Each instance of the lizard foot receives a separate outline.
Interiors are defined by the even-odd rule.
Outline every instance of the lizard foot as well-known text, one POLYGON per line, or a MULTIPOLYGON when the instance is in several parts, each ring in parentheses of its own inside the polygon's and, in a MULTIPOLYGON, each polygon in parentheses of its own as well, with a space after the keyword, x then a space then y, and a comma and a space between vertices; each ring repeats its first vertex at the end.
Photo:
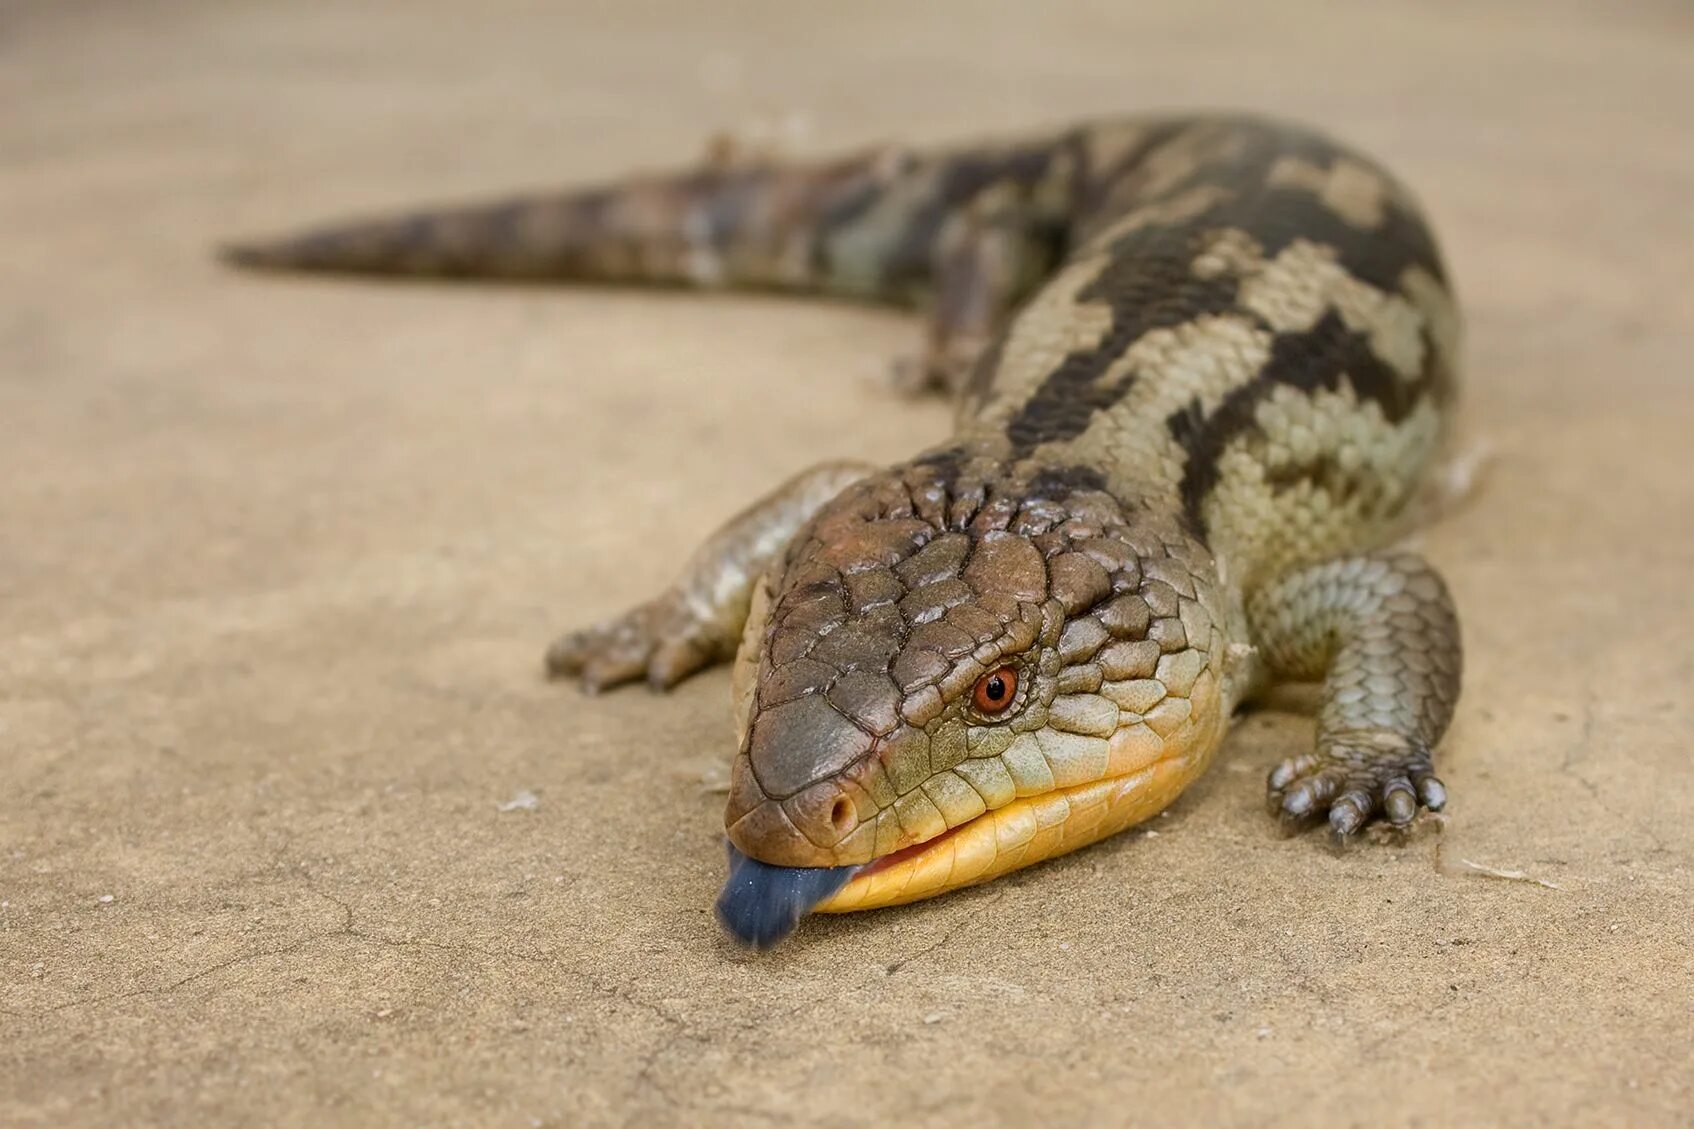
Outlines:
POLYGON ((596 625, 565 634, 548 647, 545 665, 549 678, 577 677, 585 691, 593 693, 644 677, 653 689, 665 690, 723 657, 714 625, 702 620, 678 592, 671 592, 596 625))
POLYGON ((1270 809, 1291 830, 1325 818, 1335 839, 1346 840, 1376 816, 1384 816, 1393 827, 1408 827, 1421 807, 1438 812, 1446 803, 1446 788, 1434 774, 1429 751, 1393 734, 1380 732, 1347 732, 1325 735, 1316 751, 1287 759, 1270 772, 1266 783, 1270 809))

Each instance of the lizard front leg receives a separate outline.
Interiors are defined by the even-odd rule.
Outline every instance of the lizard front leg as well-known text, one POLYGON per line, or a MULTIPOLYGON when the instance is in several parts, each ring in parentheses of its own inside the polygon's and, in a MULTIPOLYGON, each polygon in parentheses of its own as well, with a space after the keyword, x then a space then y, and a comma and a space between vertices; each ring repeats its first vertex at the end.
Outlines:
POLYGON ((1323 679, 1323 700, 1315 751, 1286 760, 1270 773, 1267 784, 1272 809, 1294 825, 1326 817, 1335 836, 1347 837, 1379 813, 1398 826, 1409 824, 1421 805, 1437 811, 1445 804, 1446 790, 1433 771, 1432 750, 1450 723, 1459 690, 1462 651, 1454 607, 1440 576, 1418 556, 1402 553, 1345 558, 1302 569, 1263 588, 1248 601, 1249 622, 1271 675, 1290 680, 1323 679))
POLYGON ((781 553, 794 533, 825 503, 875 468, 851 462, 830 462, 803 471, 720 527, 692 554, 678 579, 659 596, 597 625, 565 634, 548 649, 545 666, 550 677, 578 676, 585 690, 596 692, 644 676, 654 689, 666 689, 707 666, 734 658, 748 611, 753 586, 761 573, 781 553))

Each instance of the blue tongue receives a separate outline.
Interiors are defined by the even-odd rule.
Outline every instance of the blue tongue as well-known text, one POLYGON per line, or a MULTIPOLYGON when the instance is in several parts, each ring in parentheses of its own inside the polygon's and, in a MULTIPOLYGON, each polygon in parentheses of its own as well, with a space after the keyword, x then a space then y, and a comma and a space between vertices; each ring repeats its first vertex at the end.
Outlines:
POLYGON ((810 868, 773 866, 745 856, 732 844, 728 844, 729 876, 716 902, 717 917, 728 932, 740 943, 761 950, 772 948, 793 930, 802 916, 846 884, 861 867, 810 868))

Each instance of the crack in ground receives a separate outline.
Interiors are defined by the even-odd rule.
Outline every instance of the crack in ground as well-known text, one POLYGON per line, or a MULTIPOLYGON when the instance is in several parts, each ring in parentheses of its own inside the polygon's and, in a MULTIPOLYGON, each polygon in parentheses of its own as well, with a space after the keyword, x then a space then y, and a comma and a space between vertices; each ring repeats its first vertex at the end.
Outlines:
POLYGON ((29 1018, 40 1018, 76 1007, 91 1006, 143 996, 164 996, 192 983, 241 964, 271 956, 287 955, 317 941, 343 934, 342 930, 336 929, 312 934, 280 947, 256 950, 221 961, 164 985, 141 988, 84 999, 70 1001, 30 1013, 17 1013, 29 1018))
MULTIPOLYGON (((512 960, 558 968, 560 962, 552 955, 539 955, 512 949, 491 948, 463 942, 444 942, 422 937, 396 938, 357 929, 353 907, 344 900, 318 888, 308 880, 304 885, 307 892, 332 904, 340 911, 341 921, 337 926, 313 932, 284 945, 260 948, 222 960, 168 983, 69 1001, 31 1012, 0 1008, 0 1013, 23 1018, 41 1018, 76 1007, 93 1006, 145 996, 166 996, 190 984, 242 964, 270 957, 289 955, 318 942, 331 938, 344 937, 392 948, 424 947, 441 951, 512 960)), ((630 1003, 652 1007, 630 997, 626 997, 630 1003)), ((596 983, 598 990, 611 991, 596 983)))
POLYGON ((916 952, 892 962, 887 966, 887 975, 893 975, 913 962, 930 954, 952 941, 956 936, 983 916, 1002 900, 1006 895, 1006 891, 1000 891, 975 911, 962 919, 937 940, 928 946, 916 952))
POLYGON ((1591 747, 1596 721, 1597 704, 1593 694, 1584 698, 1581 731, 1575 744, 1567 748, 1560 767, 1560 772, 1575 781, 1589 794, 1595 805, 1620 824, 1632 827, 1649 840, 1655 850, 1661 853, 1671 851, 1661 836, 1650 827, 1639 820, 1614 809, 1602 795, 1599 785, 1579 771, 1576 766, 1583 752, 1591 747))

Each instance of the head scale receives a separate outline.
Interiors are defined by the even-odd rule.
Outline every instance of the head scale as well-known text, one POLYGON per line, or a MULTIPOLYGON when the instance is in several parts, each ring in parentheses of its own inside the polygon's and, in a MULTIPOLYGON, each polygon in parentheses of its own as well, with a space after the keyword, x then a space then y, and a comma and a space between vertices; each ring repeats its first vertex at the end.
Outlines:
POLYGON ((759 657, 740 690, 741 738, 726 820, 732 844, 752 859, 781 867, 858 867, 926 842, 1015 800, 1118 777, 1191 745, 1199 698, 1216 714, 1216 682, 1209 659, 1221 649, 1212 624, 1209 556, 1179 529, 1153 526, 1108 494, 1095 476, 1083 471, 1009 469, 994 461, 947 452, 858 482, 824 508, 800 534, 756 601, 743 651, 759 657))

